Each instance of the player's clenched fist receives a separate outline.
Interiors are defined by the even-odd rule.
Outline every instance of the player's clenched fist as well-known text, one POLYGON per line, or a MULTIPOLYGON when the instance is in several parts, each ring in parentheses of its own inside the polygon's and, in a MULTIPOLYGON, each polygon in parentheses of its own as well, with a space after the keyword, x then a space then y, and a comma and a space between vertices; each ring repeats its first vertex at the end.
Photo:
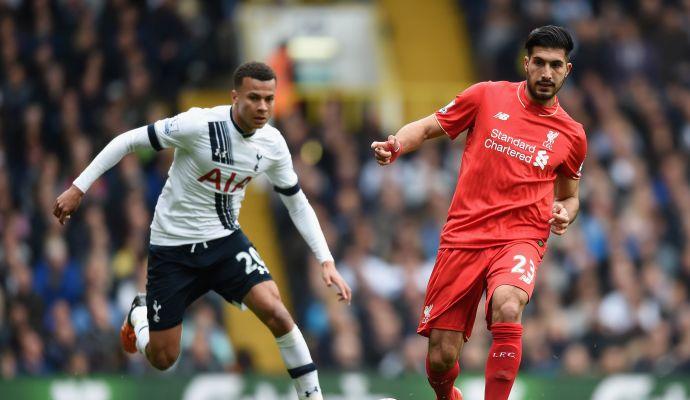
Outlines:
POLYGON ((371 147, 374 151, 375 158, 379 165, 387 165, 395 161, 402 152, 402 145, 396 136, 390 135, 387 141, 383 142, 376 142, 376 141, 371 144, 371 147))
POLYGON ((551 231, 557 235, 561 235, 566 232, 567 229, 570 222, 570 219, 567 210, 561 202, 555 202, 552 208, 552 218, 548 221, 551 226, 551 231))
POLYGON ((74 185, 73 185, 60 195, 56 200, 53 212, 53 215, 59 220, 60 224, 64 225, 65 221, 70 218, 70 215, 78 208, 84 193, 74 185))

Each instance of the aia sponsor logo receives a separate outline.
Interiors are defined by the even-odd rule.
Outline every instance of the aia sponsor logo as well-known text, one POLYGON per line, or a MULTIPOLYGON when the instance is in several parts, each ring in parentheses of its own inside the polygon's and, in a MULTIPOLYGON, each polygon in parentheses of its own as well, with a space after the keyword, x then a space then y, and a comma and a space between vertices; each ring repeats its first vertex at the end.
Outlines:
POLYGON ((226 193, 232 193, 243 188, 251 181, 252 177, 247 177, 241 180, 234 171, 231 175, 226 178, 223 185, 223 179, 221 171, 219 168, 215 168, 197 179, 200 182, 208 182, 214 186, 215 190, 220 191, 222 185, 222 191, 226 193))

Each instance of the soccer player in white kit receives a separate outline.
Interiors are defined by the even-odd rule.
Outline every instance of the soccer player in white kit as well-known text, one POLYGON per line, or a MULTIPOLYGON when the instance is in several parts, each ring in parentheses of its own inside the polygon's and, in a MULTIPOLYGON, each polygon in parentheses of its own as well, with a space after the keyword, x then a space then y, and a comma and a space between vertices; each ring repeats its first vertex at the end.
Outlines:
POLYGON ((78 207, 84 194, 95 180, 129 153, 141 148, 174 148, 174 158, 164 187, 156 205, 151 231, 148 261, 146 293, 137 295, 121 330, 122 347, 129 353, 140 351, 154 367, 163 370, 170 368, 179 356, 183 314, 186 307, 206 292, 214 290, 231 303, 246 305, 267 326, 275 337, 283 359, 296 388, 299 399, 322 399, 316 368, 303 337, 281 300, 278 289, 261 257, 239 227, 238 216, 247 184, 258 175, 265 173, 289 211, 292 220, 322 266, 322 277, 327 286, 335 285, 341 301, 351 302, 351 290, 337 271, 315 213, 299 186, 286 142, 279 131, 268 124, 273 108, 276 84, 275 74, 267 64, 252 62, 239 66, 234 74, 233 104, 206 109, 194 108, 175 116, 121 134, 110 142, 64 193, 57 198, 53 214, 63 224, 78 207))

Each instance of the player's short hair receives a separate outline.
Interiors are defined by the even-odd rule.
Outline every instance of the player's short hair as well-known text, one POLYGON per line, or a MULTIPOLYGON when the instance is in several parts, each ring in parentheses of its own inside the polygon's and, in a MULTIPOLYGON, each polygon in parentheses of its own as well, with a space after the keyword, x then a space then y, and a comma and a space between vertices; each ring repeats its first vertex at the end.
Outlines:
POLYGON ((546 25, 535 29, 529 34, 525 43, 525 48, 527 51, 528 56, 531 56, 533 48, 537 46, 548 48, 564 49, 567 58, 574 47, 572 38, 569 32, 563 27, 552 25, 546 25))
POLYGON ((244 78, 247 77, 263 81, 277 80, 275 73, 270 66, 264 63, 252 61, 253 62, 247 62, 237 67, 233 75, 233 84, 235 89, 239 88, 242 84, 244 78))

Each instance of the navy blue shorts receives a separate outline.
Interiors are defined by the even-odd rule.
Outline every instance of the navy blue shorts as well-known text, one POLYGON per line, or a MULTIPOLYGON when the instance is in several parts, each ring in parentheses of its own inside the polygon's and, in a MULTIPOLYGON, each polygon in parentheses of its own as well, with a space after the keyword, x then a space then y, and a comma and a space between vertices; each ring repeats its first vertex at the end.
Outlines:
POLYGON ((252 287, 261 282, 272 279, 267 267, 252 244, 240 229, 228 236, 201 243, 177 246, 165 246, 149 245, 146 293, 149 329, 154 331, 168 329, 181 323, 186 308, 199 297, 212 290, 221 295, 226 301, 239 305, 252 287))

